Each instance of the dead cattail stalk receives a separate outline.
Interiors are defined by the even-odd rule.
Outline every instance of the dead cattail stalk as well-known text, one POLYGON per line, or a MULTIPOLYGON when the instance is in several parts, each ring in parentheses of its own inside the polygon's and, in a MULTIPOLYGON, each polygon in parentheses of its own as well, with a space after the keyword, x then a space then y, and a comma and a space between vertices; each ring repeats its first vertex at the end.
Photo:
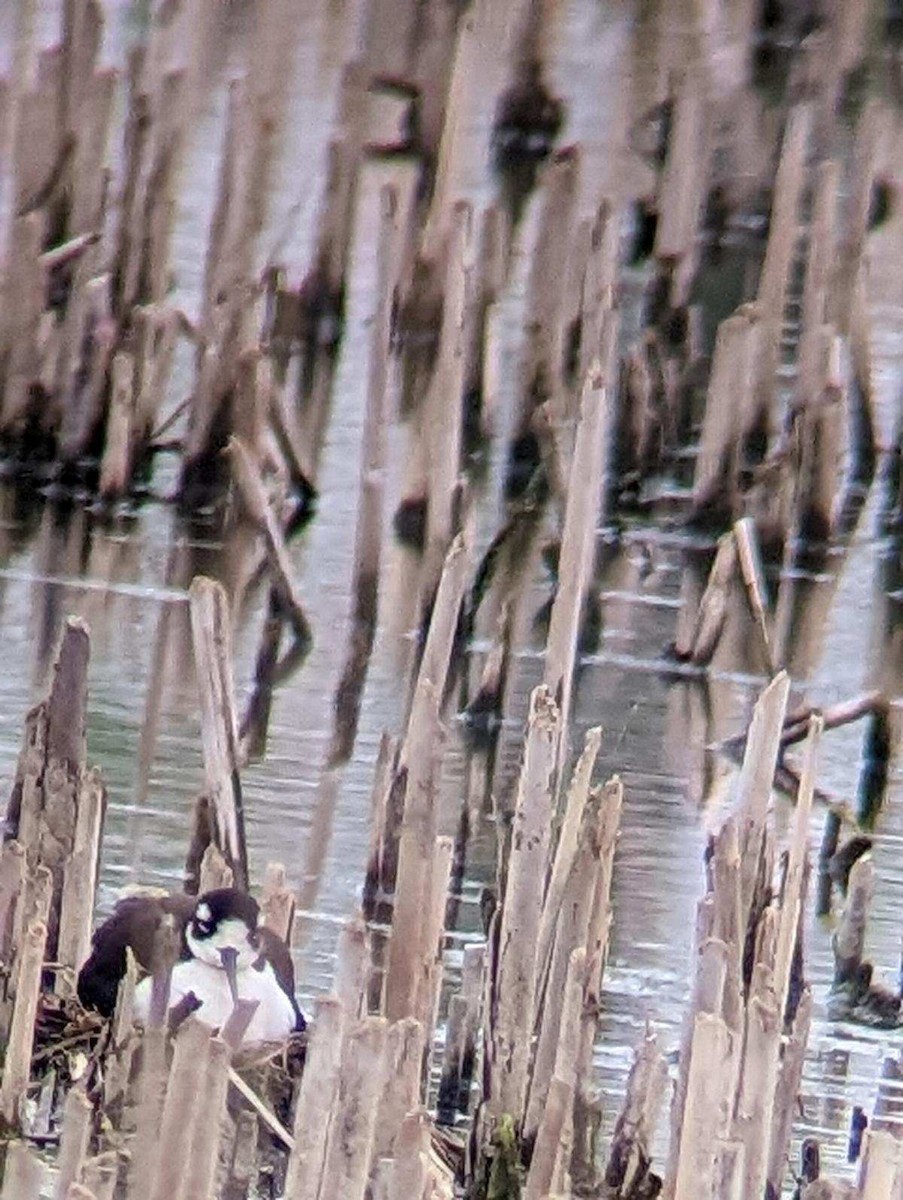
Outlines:
POLYGON ((900 1140, 890 1132, 871 1129, 866 1132, 866 1142, 859 1180, 859 1195, 862 1200, 885 1200, 898 1194, 902 1154, 900 1140))
POLYGON ((370 958, 368 929, 362 920, 354 920, 343 926, 338 939, 334 985, 334 991, 341 1005, 346 1021, 357 1020, 365 1009, 367 989, 367 976, 370 958))
POLYGON ((423 959, 424 924, 429 904, 431 868, 436 832, 434 775, 438 753, 439 711, 469 565, 469 545, 461 535, 457 535, 446 557, 413 697, 400 767, 407 772, 403 818, 399 842, 395 908, 389 947, 384 1011, 391 1021, 417 1014, 416 1003, 418 972, 423 959))
POLYGON ((342 1031, 344 1016, 341 1004, 335 997, 321 997, 316 1000, 305 1069, 300 1088, 294 1123, 294 1145, 289 1158, 285 1188, 285 1200, 318 1200, 333 1110, 337 1100, 342 1049, 342 1031))
MULTIPOLYGON (((688 660, 698 666, 708 666, 711 662, 721 637, 729 611, 732 586, 736 577, 738 561, 737 546, 733 533, 727 533, 720 538, 704 591, 699 599, 692 628, 687 620, 682 623, 685 631, 679 634, 673 650, 679 661, 688 660)), ((689 617, 691 592, 687 591, 683 596, 682 613, 685 605, 689 617)))
POLYGON ((278 1118, 267 1106, 260 1097, 240 1075, 227 1063, 227 1073, 228 1082, 252 1108, 261 1120, 289 1151, 294 1150, 294 1140, 291 1134, 287 1131, 278 1118))
POLYGON ((707 158, 707 116, 701 81, 693 72, 687 71, 674 100, 674 122, 668 145, 659 197, 659 221, 656 233, 655 257, 673 271, 670 304, 674 307, 684 306, 695 267, 695 250, 697 227, 709 172, 707 158))
POLYGON ((429 483, 423 586, 426 600, 430 599, 444 559, 455 531, 453 526, 456 489, 460 470, 465 358, 465 330, 467 313, 472 301, 472 212, 469 205, 459 204, 455 209, 447 247, 443 305, 438 357, 426 401, 425 432, 427 440, 427 476, 429 483))
POLYGON ((787 869, 781 901, 778 938, 774 969, 774 992, 779 1013, 783 1014, 786 1006, 790 983, 792 955, 798 932, 799 916, 803 900, 802 892, 808 844, 809 821, 812 807, 818 751, 824 724, 818 716, 812 716, 810 723, 800 787, 798 793, 787 869))
POLYGON ((719 1133, 727 1129, 731 1097, 725 1091, 730 1056, 729 1035, 726 1025, 719 1016, 700 1012, 695 1019, 687 1084, 687 1096, 673 1187, 674 1200, 689 1200, 700 1195, 715 1195, 714 1186, 715 1156, 719 1133))
MULTIPOLYGON (((561 714, 560 733, 565 731, 570 714, 572 678, 576 660, 579 628, 585 594, 591 580, 594 561, 596 526, 601 498, 605 457, 605 431, 607 415, 607 387, 603 364, 595 360, 584 383, 573 458, 570 471, 558 571, 558 588, 552 610, 546 649, 544 683, 561 714)), ((561 771, 560 760, 555 769, 561 771)))
POLYGON ((338 1094, 326 1152, 320 1195, 321 1200, 363 1200, 367 1184, 377 1113, 376 1103, 382 1082, 387 1026, 387 1021, 380 1017, 368 1017, 349 1026, 343 1050, 338 1094))
POLYGON ((754 404, 754 385, 763 327, 759 306, 746 305, 720 323, 710 372, 702 430, 696 462, 693 493, 693 510, 697 520, 710 511, 717 515, 726 510, 730 517, 735 515, 739 502, 737 487, 737 467, 743 439, 755 428, 757 420, 754 404))
POLYGON ((71 1184, 78 1181, 87 1150, 93 1116, 93 1106, 83 1088, 76 1086, 71 1089, 66 1098, 63 1116, 61 1140, 57 1164, 57 1177, 54 1194, 56 1200, 65 1200, 71 1184))
POLYGON ((109 500, 124 493, 129 478, 132 443, 132 420, 136 386, 134 356, 123 350, 113 356, 111 372, 112 379, 104 450, 100 475, 100 494, 109 500))
MULTIPOLYGON (((572 1034, 580 1043, 582 1036, 580 1024, 588 982, 585 958, 599 874, 597 831, 599 817, 595 811, 589 815, 562 901, 546 976, 537 975, 537 986, 534 998, 534 1024, 538 1034, 531 1076, 525 1128, 528 1137, 537 1129, 550 1080, 557 1074, 572 1083, 579 1053, 578 1046, 570 1047, 573 1060, 566 1070, 558 1070, 557 1064, 568 1021, 567 1014, 574 1010, 577 1020, 577 1030, 572 1034), (579 964, 574 960, 576 954, 583 954, 584 958, 579 964)), ((593 799, 598 805, 599 793, 594 793, 593 799)))
POLYGON ((437 760, 438 708, 436 690, 428 680, 418 683, 404 752, 407 763, 407 782, 404 809, 398 847, 398 860, 392 928, 388 950, 388 966, 385 981, 385 1011, 390 1020, 416 1014, 416 1000, 429 892, 436 821, 435 806, 435 774, 437 760))
POLYGON ((30 871, 44 864, 52 873, 52 896, 48 917, 48 959, 56 961, 65 870, 73 849, 77 828, 79 795, 84 779, 86 753, 85 731, 89 634, 85 623, 71 616, 65 626, 48 698, 29 712, 7 818, 12 832, 25 848, 30 871))
POLYGON ((364 682, 376 632, 385 481, 387 391, 394 280, 397 269, 399 230, 398 196, 395 188, 388 186, 380 190, 380 219, 377 257, 376 302, 368 360, 364 425, 362 433, 360 493, 355 533, 352 624, 348 655, 336 698, 337 721, 330 761, 335 764, 346 760, 352 752, 364 682))
POLYGON ((248 1000, 238 999, 234 1004, 232 1010, 218 1034, 231 1052, 237 1051, 259 1006, 258 1000, 248 1000))
POLYGON ((136 1089, 135 1126, 136 1136, 132 1147, 128 1180, 128 1193, 131 1200, 151 1200, 159 1154, 159 1139, 167 1077, 165 1032, 161 1025, 151 1024, 143 1034, 141 1068, 136 1089))
MULTIPOLYGON (((17 128, 27 95, 33 89, 36 63, 34 28, 36 5, 35 0, 24 0, 17 6, 13 34, 13 47, 4 108, 0 115, 0 150, 7 164, 11 164, 13 152, 17 142, 17 128)), ((12 215, 17 209, 17 199, 11 187, 17 181, 7 165, 0 187, 0 209, 12 215)), ((5 221, 0 229, 0 246, 9 246, 9 234, 5 221)))
POLYGON ((65 1200, 100 1200, 95 1194, 84 1185, 80 1183, 74 1182, 67 1189, 65 1200))
POLYGON ((786 1173, 788 1149, 794 1120, 798 1110, 800 1085, 812 1016, 812 997, 810 988, 806 988, 800 1000, 789 1037, 783 1048, 774 1104, 770 1142, 767 1180, 778 1196, 786 1173))
POLYGON ((740 817, 741 885, 741 927, 745 928, 752 900, 756 874, 759 869, 759 856, 764 836, 766 816, 790 684, 789 676, 782 671, 762 692, 755 706, 747 738, 746 749, 735 793, 736 807, 740 817))
POLYGON ((737 549, 741 574, 745 585, 751 611, 761 638, 764 656, 769 673, 774 674, 776 668, 772 643, 769 631, 767 596, 755 525, 751 518, 746 517, 736 523, 733 530, 737 549))
POLYGON ((866 926, 874 888, 874 874, 871 855, 864 855, 856 861, 850 871, 847 889, 847 900, 840 922, 833 939, 835 960, 835 982, 842 982, 852 977, 861 963, 864 950, 866 926))
MULTIPOLYGON (((569 1097, 573 1098, 576 1089, 583 1034, 584 1009, 590 964, 585 946, 578 946, 569 955, 563 989, 557 994, 547 991, 543 1014, 542 1033, 547 1035, 555 1022, 559 1026, 551 1073, 543 1075, 542 1071, 548 1071, 548 1055, 541 1061, 540 1054, 542 1043, 538 1046, 530 1087, 529 1104, 524 1126, 528 1137, 535 1127, 538 1139, 541 1132, 554 1081, 560 1080, 566 1083, 569 1097)), ((558 1133, 564 1163, 569 1161, 573 1138, 573 1122, 570 1108, 558 1133)))
POLYGON ((6 360, 5 384, 0 411, 0 430, 8 437, 22 437, 27 421, 31 383, 40 373, 36 337, 40 315, 44 308, 45 290, 45 276, 39 258, 44 236, 44 218, 42 213, 31 212, 14 220, 11 232, 11 243, 7 251, 2 310, 5 316, 0 320, 0 356, 6 360))
POLYGON ((389 1178, 387 1196, 389 1200, 407 1200, 414 1197, 422 1197, 426 1178, 426 1168, 429 1131, 426 1113, 422 1110, 416 1110, 406 1114, 399 1131, 392 1167, 389 1178))
MULTIPOLYGON (((561 385, 562 362, 554 359, 554 351, 559 344, 563 305, 566 301, 567 263, 572 242, 578 202, 580 173, 580 151, 569 146, 555 155, 544 172, 541 189, 543 201, 535 245, 532 256, 525 315, 524 357, 520 370, 520 390, 526 404, 531 406, 555 394, 561 385)), ((532 409, 526 408, 520 420, 526 422, 532 409)))
POLYGON ((533 1153, 524 1191, 524 1200, 541 1200, 549 1194, 557 1175, 562 1154, 562 1134, 566 1125, 573 1093, 573 1085, 557 1077, 551 1081, 534 1145, 533 1153))
POLYGON ((286 943, 290 944, 295 911, 295 895, 287 886, 285 868, 281 863, 269 863, 266 868, 263 892, 260 903, 263 923, 286 943))
POLYGON ((802 408, 818 402, 820 396, 821 373, 819 369, 822 328, 830 319, 830 295, 837 273, 836 255, 839 172, 837 163, 828 160, 819 166, 816 180, 813 218, 809 236, 809 248, 803 292, 797 388, 798 402, 802 408))
MULTIPOLYGON (((207 1071, 211 1038, 210 1029, 190 1017, 181 1027, 176 1039, 159 1130, 160 1143, 166 1147, 166 1155, 156 1157, 153 1186, 150 1190, 151 1200, 178 1200, 187 1193, 185 1189, 189 1169, 192 1140, 197 1134, 201 1120, 196 1100, 199 1077, 203 1078, 207 1071)), ((218 1113, 214 1110, 210 1114, 216 1126, 218 1113)))
POLYGON ((430 876, 430 889, 428 893, 421 948, 422 961, 420 967, 416 1001, 417 1013, 426 1033, 427 1039, 431 1040, 436 1018, 442 971, 442 942, 445 929, 445 919, 454 846, 453 838, 443 836, 436 839, 434 843, 430 876))
POLYGON ((199 894, 219 888, 233 886, 235 879, 235 874, 218 848, 211 842, 206 847, 201 858, 199 866, 197 890, 199 894))
POLYGON ((15 1140, 9 1142, 6 1152, 4 1176, 1 1196, 3 1200, 39 1200, 41 1195, 42 1171, 41 1164, 24 1141, 15 1140))
POLYGON ((99 773, 95 768, 86 772, 79 792, 78 811, 72 852, 64 868, 64 880, 61 898, 58 961, 73 973, 68 980, 62 971, 57 974, 57 989, 72 987, 74 975, 89 955, 97 875, 100 855, 100 843, 106 798, 106 793, 99 773))
POLYGON ((371 789, 370 841, 362 901, 362 912, 365 920, 373 920, 382 901, 382 892, 385 885, 394 886, 394 865, 387 876, 386 869, 393 854, 393 845, 398 833, 396 818, 400 815, 391 804, 392 793, 400 790, 396 773, 398 750, 398 742, 383 731, 378 750, 371 789))
MULTIPOLYGON (((696 1018, 701 1013, 717 1016, 722 1015, 728 960, 732 950, 722 941, 710 938, 705 919, 697 921, 695 962, 696 967, 692 992, 689 1005, 685 1011, 681 1038, 678 1076, 671 1103, 670 1122, 670 1142, 666 1170, 666 1186, 669 1196, 673 1191, 681 1148, 681 1142, 696 1018)), ((699 905, 705 916, 705 908, 710 896, 699 905)), ((727 1064, 733 1075, 732 1055, 727 1064)), ((730 1033, 732 1023, 729 1019, 725 1022, 730 1033)))
POLYGON ((887 108, 884 100, 876 95, 864 105, 858 119, 855 134, 853 167, 850 176, 851 193, 845 212, 844 234, 839 256, 840 264, 835 292, 830 298, 827 319, 833 322, 841 333, 851 335, 854 327, 857 303, 857 293, 868 235, 874 188, 880 153, 887 126, 887 108))
POLYGON ((547 867, 556 751, 560 734, 560 712, 545 684, 532 692, 524 756, 518 788, 501 921, 497 986, 497 1017, 492 1031, 490 1105, 497 1118, 509 1113, 518 1124, 523 1118, 527 1093, 529 1052, 536 981, 536 942, 540 926, 542 897, 536 881, 544 878, 547 867))
POLYGON ((21 1121, 21 1107, 24 1103, 30 1074, 31 1057, 35 1032, 34 1025, 41 986, 41 976, 47 939, 47 925, 33 920, 26 929, 19 956, 16 989, 16 999, 4 1061, 4 1068, 0 1088, 0 1117, 9 1126, 17 1128, 21 1121))
POLYGON ((768 1147, 771 1138, 783 1016, 770 996, 765 999, 753 994, 747 1004, 745 1036, 732 1132, 734 1139, 743 1142, 746 1148, 744 1194, 757 1195, 763 1193, 768 1171, 768 1147))
POLYGON ((16 922, 16 915, 21 906, 25 891, 26 869, 25 850, 17 840, 8 840, 0 848, 0 960, 9 962, 14 948, 13 939, 16 922))
POLYGON ((222 1200, 247 1200, 252 1182, 257 1176, 258 1122, 256 1113, 245 1110, 238 1114, 233 1148, 227 1176, 223 1186, 222 1200))
POLYGON ((238 755, 238 739, 231 651, 231 635, 226 594, 220 583, 198 575, 192 582, 189 593, 192 634, 200 700, 205 768, 205 784, 213 813, 217 847, 225 857, 234 877, 236 886, 247 887, 248 873, 238 755))
POLYGON ((398 1142, 403 1138, 406 1115, 416 1109, 420 1099, 425 1039, 423 1026, 413 1018, 406 1018, 390 1024, 387 1033, 382 1096, 378 1104, 379 1118, 374 1134, 373 1162, 384 1156, 399 1155, 398 1142))
POLYGON ((791 109, 786 124, 774 189, 768 240, 757 296, 762 316, 762 324, 757 359, 755 394, 755 426, 763 428, 771 435, 775 432, 777 417, 775 402, 776 373, 784 305, 790 270, 799 237, 800 201, 806 177, 806 160, 812 117, 811 107, 802 103, 791 109))
POLYGON ((652 1143, 660 1107, 667 1090, 667 1065, 654 1034, 648 1028, 636 1052, 628 1079, 626 1097, 614 1131, 608 1165, 605 1174, 606 1183, 621 1195, 628 1195, 642 1188, 645 1182, 649 1181, 652 1143))
POLYGON ((82 1182, 86 1189, 99 1200, 113 1200, 118 1177, 118 1157, 116 1152, 110 1151, 89 1159, 84 1163, 82 1171, 82 1182))
MULTIPOLYGON (((575 1119, 579 1110, 582 1119, 590 1113, 592 1106, 592 1057, 598 1028, 603 974, 608 955, 608 946, 612 916, 611 893, 614 859, 624 793, 620 777, 614 776, 602 787, 599 799, 599 819, 594 846, 598 862, 586 941, 588 965, 578 1053, 576 1062, 575 1119)), ((579 1159, 587 1147, 581 1146, 574 1156, 579 1159)))
POLYGON ((565 890, 575 862, 581 828, 588 799, 592 774, 601 742, 602 731, 599 726, 587 731, 584 748, 572 774, 554 857, 551 874, 545 896, 537 945, 537 969, 540 980, 544 976, 556 923, 558 919, 565 890))

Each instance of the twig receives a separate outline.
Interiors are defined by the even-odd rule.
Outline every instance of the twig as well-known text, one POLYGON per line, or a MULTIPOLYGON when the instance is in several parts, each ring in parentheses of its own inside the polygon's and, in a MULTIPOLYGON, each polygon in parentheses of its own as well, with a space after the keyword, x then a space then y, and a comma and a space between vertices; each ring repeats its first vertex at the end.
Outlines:
POLYGON ((280 1139, 291 1152, 295 1147, 295 1142, 293 1137, 253 1090, 236 1072, 233 1068, 229 1066, 228 1073, 229 1083, 247 1100, 265 1123, 280 1139))

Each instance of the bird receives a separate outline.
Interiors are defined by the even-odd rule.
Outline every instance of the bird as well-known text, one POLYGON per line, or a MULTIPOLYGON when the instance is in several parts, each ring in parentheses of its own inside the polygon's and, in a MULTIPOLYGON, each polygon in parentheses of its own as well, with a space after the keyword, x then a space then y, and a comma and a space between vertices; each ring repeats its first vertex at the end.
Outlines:
MULTIPOLYGON (((83 1005, 109 1017, 114 1011, 119 985, 127 969, 127 949, 131 949, 139 966, 152 973, 160 929, 170 921, 179 935, 180 955, 171 972, 169 1003, 170 1011, 192 994, 196 1003, 195 1016, 214 1029, 224 1027, 238 999, 259 1001, 244 1035, 243 1044, 279 1041, 306 1027, 294 995, 294 971, 289 948, 281 938, 261 923, 258 903, 249 894, 232 887, 210 890, 198 897, 182 895, 128 897, 120 901, 110 918, 93 933, 91 954, 79 972, 77 991, 83 1005)), ((134 1000, 134 1017, 145 1024, 149 1020, 152 980, 150 974, 136 985, 134 1000)))

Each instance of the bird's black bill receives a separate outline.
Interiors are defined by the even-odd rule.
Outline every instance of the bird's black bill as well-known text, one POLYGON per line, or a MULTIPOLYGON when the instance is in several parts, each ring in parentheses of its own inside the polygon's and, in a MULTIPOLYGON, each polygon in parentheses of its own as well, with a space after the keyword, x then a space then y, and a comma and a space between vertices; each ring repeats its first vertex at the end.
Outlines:
POLYGON ((237 950, 233 947, 225 947, 219 951, 223 968, 226 973, 232 997, 234 1004, 239 1000, 237 982, 237 950))

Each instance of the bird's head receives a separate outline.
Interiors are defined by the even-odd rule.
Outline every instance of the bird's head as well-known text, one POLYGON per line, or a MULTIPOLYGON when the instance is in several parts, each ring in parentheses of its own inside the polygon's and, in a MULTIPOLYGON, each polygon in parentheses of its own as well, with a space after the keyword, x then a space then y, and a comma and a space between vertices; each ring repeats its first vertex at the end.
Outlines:
POLYGON ((199 897, 186 930, 186 941, 193 957, 209 965, 226 971, 234 998, 237 998, 237 974, 250 968, 260 956, 258 928, 260 912, 257 902, 248 894, 234 888, 220 888, 205 893, 199 897))

